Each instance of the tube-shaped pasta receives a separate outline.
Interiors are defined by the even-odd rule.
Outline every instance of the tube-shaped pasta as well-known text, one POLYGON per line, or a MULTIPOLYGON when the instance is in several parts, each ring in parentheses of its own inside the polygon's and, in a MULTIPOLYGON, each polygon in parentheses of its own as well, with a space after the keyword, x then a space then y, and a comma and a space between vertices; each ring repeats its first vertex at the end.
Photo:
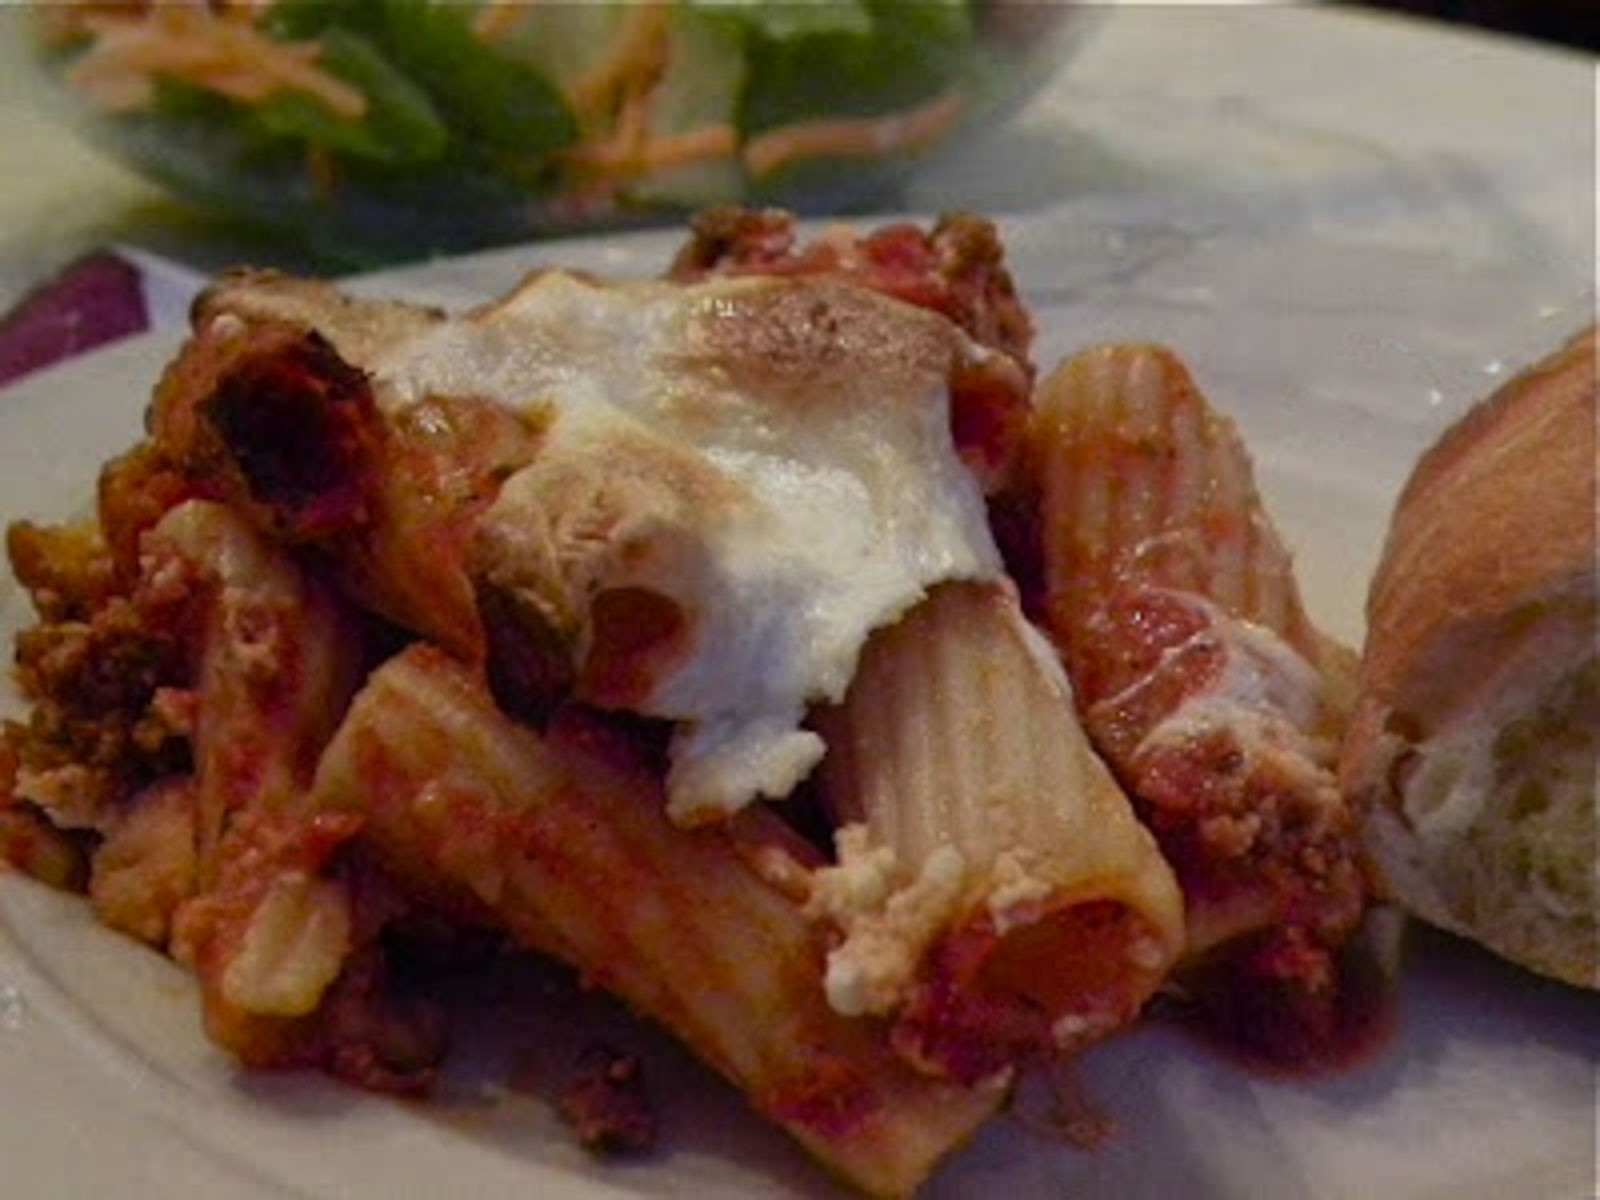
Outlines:
POLYGON ((824 795, 841 825, 841 866, 821 873, 813 907, 838 921, 845 936, 829 957, 829 997, 844 1010, 895 1012, 897 1044, 922 1064, 962 1079, 1001 1069, 1020 1054, 1075 1048, 1129 1022, 1160 983, 1182 946, 1182 908, 1173 875, 1079 725, 1068 684, 1047 642, 1026 622, 1013 592, 1003 585, 947 584, 869 643, 846 700, 821 721, 830 750, 823 769, 824 795))
POLYGON ((905 1195, 994 1109, 1001 1095, 995 1087, 965 1088, 923 1077, 899 1060, 874 1025, 844 1017, 829 1008, 821 986, 822 946, 794 900, 757 870, 748 829, 735 840, 723 827, 680 831, 667 822, 661 777, 593 719, 568 711, 541 734, 504 716, 477 674, 430 647, 414 645, 372 674, 319 767, 313 798, 321 812, 356 814, 391 871, 441 905, 492 919, 532 948, 554 953, 673 1032, 837 1173, 869 1193, 905 1195))
POLYGON ((1042 384, 1038 393, 1034 445, 1042 498, 1048 602, 1053 621, 1073 627, 1104 600, 1105 588, 1138 582, 1205 598, 1231 616, 1269 630, 1314 664, 1325 648, 1304 610, 1290 559, 1260 500, 1249 459, 1232 422, 1211 408, 1180 361, 1170 351, 1154 346, 1112 345, 1085 352, 1066 362, 1042 384))
POLYGON ((220 874, 217 862, 225 832, 235 816, 253 810, 293 813, 361 675, 361 641, 334 600, 228 508, 213 502, 193 500, 174 507, 145 539, 147 588, 183 579, 191 596, 196 702, 192 736, 199 814, 197 841, 201 888, 213 887, 220 874))
POLYGON ((1344 712, 1342 650, 1319 635, 1304 612, 1290 560, 1257 494, 1247 453, 1232 423, 1211 409, 1176 356, 1155 346, 1106 346, 1069 360, 1041 386, 1036 411, 1034 467, 1039 488, 1044 622, 1066 660, 1089 730, 1127 788, 1176 871, 1187 900, 1189 953, 1193 959, 1227 942, 1235 975, 1253 981, 1240 991, 1276 996, 1294 1023, 1325 1020, 1336 990, 1336 956, 1359 922, 1364 898, 1350 815, 1331 771, 1344 712))
POLYGON ((317 762, 361 676, 362 639, 336 598, 222 504, 194 500, 174 507, 144 539, 142 594, 171 592, 173 614, 191 640, 194 664, 191 727, 193 779, 136 796, 128 829, 114 829, 94 864, 91 892, 128 912, 128 905, 107 893, 112 866, 145 874, 158 870, 191 824, 194 892, 172 911, 170 950, 198 976, 208 1034, 249 1065, 321 1065, 373 1087, 411 1089, 422 1085, 443 1046, 431 1014, 401 1012, 381 987, 382 961, 374 941, 378 923, 395 910, 374 904, 374 885, 342 868, 338 855, 360 828, 358 818, 309 811, 305 799, 317 762), (138 816, 159 824, 158 836, 137 837, 138 816))
MULTIPOLYGON (((516 412, 470 396, 425 398, 391 413, 381 410, 367 366, 384 347, 427 328, 438 318, 424 310, 344 296, 330 286, 241 272, 208 289, 197 308, 194 332, 164 376, 150 411, 151 439, 141 457, 154 459, 185 487, 220 497, 277 540, 313 547, 320 553, 331 577, 357 604, 471 658, 482 654, 483 633, 464 559, 476 519, 508 474, 532 458, 538 427, 516 412)), ((146 464, 135 485, 157 474, 146 464)))

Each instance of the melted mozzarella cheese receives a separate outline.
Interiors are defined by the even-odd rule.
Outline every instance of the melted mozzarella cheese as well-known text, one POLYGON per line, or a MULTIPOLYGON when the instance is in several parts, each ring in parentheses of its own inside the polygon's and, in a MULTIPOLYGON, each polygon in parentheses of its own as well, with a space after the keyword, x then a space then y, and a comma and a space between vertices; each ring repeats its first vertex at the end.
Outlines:
MULTIPOLYGON (((1196 598, 1210 612, 1211 622, 1192 638, 1216 639, 1226 650, 1222 671, 1208 686, 1187 697, 1145 735, 1135 753, 1141 754, 1158 747, 1186 743, 1220 729, 1227 729, 1244 746, 1260 749, 1280 743, 1293 748, 1296 757, 1309 767, 1330 765, 1333 747, 1313 736, 1325 715, 1325 683, 1318 669, 1274 631, 1262 625, 1232 617, 1196 598)), ((1183 653, 1188 641, 1166 651, 1166 657, 1183 653)))
POLYGON ((846 284, 804 280, 718 279, 691 286, 651 283, 604 286, 559 272, 540 275, 495 308, 445 322, 391 349, 373 364, 381 402, 393 409, 439 395, 478 397, 536 415, 548 428, 537 460, 507 481, 483 522, 500 571, 586 655, 595 632, 588 619, 595 596, 608 589, 640 589, 668 599, 685 618, 686 645, 626 704, 635 711, 680 722, 668 782, 669 812, 685 824, 726 815, 758 795, 781 796, 803 779, 824 753, 820 739, 802 726, 808 704, 842 699, 867 634, 899 617, 939 581, 1001 577, 980 489, 956 454, 949 428, 948 378, 955 365, 983 353, 943 318, 846 284))

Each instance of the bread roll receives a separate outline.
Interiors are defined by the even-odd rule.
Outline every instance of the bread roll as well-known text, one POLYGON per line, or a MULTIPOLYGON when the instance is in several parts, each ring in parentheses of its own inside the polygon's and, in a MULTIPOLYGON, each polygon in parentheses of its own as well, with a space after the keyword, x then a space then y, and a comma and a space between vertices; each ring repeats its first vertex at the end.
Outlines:
POLYGON ((1577 986, 1600 987, 1597 947, 1597 754, 1600 750, 1600 673, 1596 657, 1596 330, 1591 328, 1469 412, 1421 457, 1399 498, 1381 562, 1371 587, 1358 705, 1342 752, 1341 781, 1365 818, 1365 841, 1383 888, 1394 901, 1430 923, 1475 940, 1510 960, 1577 986))

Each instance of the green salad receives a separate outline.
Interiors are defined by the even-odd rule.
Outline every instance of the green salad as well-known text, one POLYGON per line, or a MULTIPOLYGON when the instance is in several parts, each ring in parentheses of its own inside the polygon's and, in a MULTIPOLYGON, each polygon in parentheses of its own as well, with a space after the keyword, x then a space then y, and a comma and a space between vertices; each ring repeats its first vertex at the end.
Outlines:
POLYGON ((534 233, 620 223, 725 202, 782 204, 803 210, 845 209, 880 195, 918 154, 1026 91, 1052 67, 1049 45, 1065 8, 979 0, 829 0, 801 3, 683 0, 632 3, 511 0, 215 0, 211 3, 50 4, 38 8, 40 59, 103 141, 188 199, 331 246, 378 255, 467 248, 534 233))

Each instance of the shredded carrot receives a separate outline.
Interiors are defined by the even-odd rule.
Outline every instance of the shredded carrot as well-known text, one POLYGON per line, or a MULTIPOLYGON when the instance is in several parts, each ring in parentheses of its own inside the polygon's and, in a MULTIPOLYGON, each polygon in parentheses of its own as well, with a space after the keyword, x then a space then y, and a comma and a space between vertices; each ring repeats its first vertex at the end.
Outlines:
POLYGON ((620 110, 628 97, 641 95, 653 89, 665 72, 669 50, 668 13, 663 0, 648 0, 630 13, 622 31, 613 44, 607 57, 579 77, 570 87, 568 98, 580 120, 586 125, 605 120, 609 115, 620 110))
POLYGON ((654 105, 655 87, 650 86, 634 91, 625 92, 622 96, 611 140, 625 155, 639 150, 649 136, 649 118, 654 105))
POLYGON ((617 192, 634 178, 657 169, 719 159, 733 160, 738 152, 738 132, 729 124, 720 122, 673 134, 654 133, 651 126, 673 50, 667 10, 661 0, 653 0, 631 13, 606 58, 573 83, 567 96, 586 132, 584 140, 561 157, 572 192, 586 211, 603 210, 615 203, 617 192))
POLYGON ((916 107, 882 117, 801 122, 776 128, 748 140, 742 153, 747 170, 757 177, 800 160, 826 156, 849 158, 864 158, 921 148, 933 142, 957 122, 966 104, 961 90, 952 90, 916 107))
POLYGON ((526 9, 533 6, 538 0, 486 0, 472 18, 472 30, 483 41, 497 41, 509 35, 520 23, 526 9))
POLYGON ((738 134, 730 124, 713 124, 696 129, 668 135, 650 135, 626 145, 615 142, 590 142, 576 148, 566 156, 569 163, 604 173, 628 174, 718 159, 734 157, 738 150, 738 134))
POLYGON ((67 79, 102 107, 115 111, 136 110, 153 102, 157 78, 177 80, 246 103, 258 103, 286 90, 306 93, 341 118, 360 119, 368 105, 360 90, 314 65, 321 49, 315 43, 283 43, 274 40, 249 23, 198 7, 158 5, 137 16, 97 14, 84 18, 83 27, 95 40, 89 50, 68 70, 67 79))
MULTIPOLYGON (((209 6, 214 11, 225 18, 255 25, 278 0, 209 0, 209 6)), ((207 6, 208 0, 200 0, 199 6, 207 6)))

